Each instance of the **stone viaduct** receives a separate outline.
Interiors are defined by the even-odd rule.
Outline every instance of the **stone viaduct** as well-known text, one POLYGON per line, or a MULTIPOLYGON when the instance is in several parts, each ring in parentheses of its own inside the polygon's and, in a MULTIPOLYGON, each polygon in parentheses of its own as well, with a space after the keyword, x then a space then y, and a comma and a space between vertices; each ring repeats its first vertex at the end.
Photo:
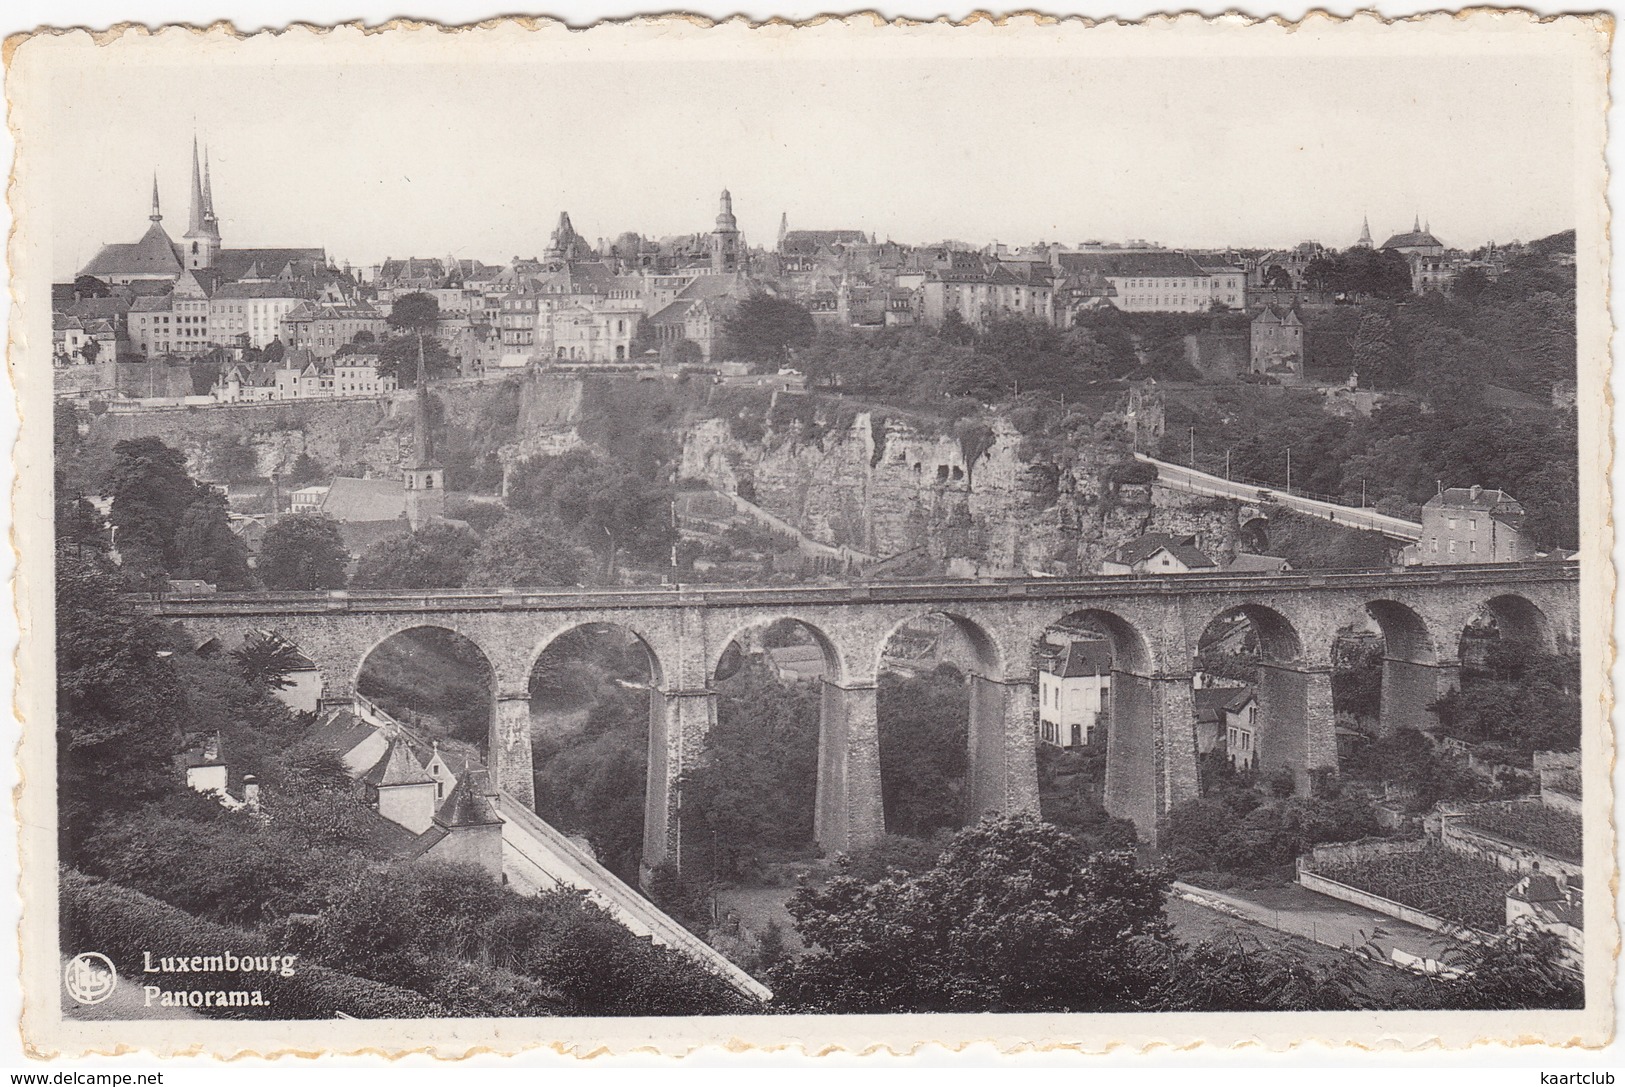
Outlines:
POLYGON ((1063 619, 1091 619, 1112 644, 1114 689, 1109 723, 1105 805, 1154 841, 1165 812, 1199 793, 1192 704, 1193 658, 1203 632, 1215 618, 1243 614, 1258 633, 1261 651, 1259 755, 1264 772, 1291 771, 1304 788, 1311 770, 1336 768, 1329 657, 1338 629, 1369 615, 1384 636, 1383 719, 1386 727, 1424 724, 1429 704, 1458 680, 1460 636, 1469 624, 1490 619, 1501 631, 1555 648, 1577 643, 1580 579, 1575 563, 1545 562, 1315 573, 920 582, 732 588, 675 586, 612 590, 474 590, 227 594, 142 598, 154 616, 181 622, 197 640, 238 640, 250 629, 272 632, 299 647, 324 675, 323 704, 347 703, 368 653, 391 635, 416 627, 441 627, 465 636, 482 650, 491 667, 494 706, 486 758, 500 788, 534 806, 529 680, 539 657, 558 636, 586 624, 613 624, 634 632, 649 652, 652 680, 644 864, 680 860, 681 775, 701 761, 716 709, 715 675, 723 651, 745 632, 786 618, 804 624, 824 651, 815 834, 824 849, 851 849, 884 833, 876 704, 877 675, 889 636, 908 621, 931 614, 951 619, 973 648, 967 815, 1038 807, 1033 649, 1047 627, 1063 619))

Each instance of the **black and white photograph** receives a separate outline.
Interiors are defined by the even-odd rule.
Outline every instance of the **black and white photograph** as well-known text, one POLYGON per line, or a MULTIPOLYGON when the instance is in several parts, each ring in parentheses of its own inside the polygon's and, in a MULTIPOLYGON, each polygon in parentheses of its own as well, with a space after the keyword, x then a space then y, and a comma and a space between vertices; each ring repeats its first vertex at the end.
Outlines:
POLYGON ((898 1043, 1000 1038, 1047 1044, 1529 1039, 1599 1046, 1612 1036, 1617 942, 1608 649, 1612 618, 1604 143, 1609 17, 1489 13, 1391 23, 1368 17, 1284 26, 1237 17, 1091 26, 1034 20, 906 26, 856 18, 803 27, 649 19, 572 31, 551 23, 233 35, 222 29, 46 33, 7 43, 14 134, 11 361, 23 431, 16 455, 25 1041, 44 1055, 130 1045, 160 1053, 542 1045, 842 1044, 849 1031, 898 1043))

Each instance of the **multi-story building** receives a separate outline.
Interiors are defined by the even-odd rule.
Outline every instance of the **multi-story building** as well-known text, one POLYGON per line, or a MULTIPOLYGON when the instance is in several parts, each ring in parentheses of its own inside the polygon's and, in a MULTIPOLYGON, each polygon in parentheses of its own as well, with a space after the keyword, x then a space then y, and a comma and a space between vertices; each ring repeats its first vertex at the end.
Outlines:
POLYGON ((330 390, 332 395, 349 396, 381 395, 396 392, 397 384, 396 376, 380 374, 378 355, 357 353, 334 358, 330 364, 330 390))
POLYGON ((382 312, 368 304, 325 304, 307 300, 300 303, 283 316, 280 337, 287 347, 307 349, 318 359, 332 358, 340 347, 353 342, 357 334, 365 331, 375 339, 381 339, 387 331, 387 320, 382 312))
POLYGON ((558 361, 607 362, 628 360, 631 354, 631 343, 640 321, 644 319, 642 303, 622 300, 605 300, 601 302, 568 306, 553 313, 551 325, 551 357, 558 361))
POLYGON ((1010 317, 1029 317, 1052 324, 1056 323, 1055 269, 1046 262, 1034 260, 1003 260, 979 253, 945 249, 935 251, 920 281, 919 317, 924 324, 938 327, 953 314, 972 328, 984 328, 990 321, 1010 317))
POLYGON ((1233 768, 1238 771, 1247 771, 1255 768, 1258 761, 1257 741, 1258 737, 1258 701, 1256 693, 1252 687, 1245 687, 1238 690, 1222 707, 1224 722, 1227 757, 1233 768))
POLYGON ((1438 257, 1444 255, 1445 247, 1441 241, 1431 234, 1429 227, 1424 225, 1418 215, 1410 231, 1396 234, 1388 238, 1381 248, 1397 251, 1408 258, 1417 256, 1428 257, 1438 257))
POLYGON ((1102 250, 1058 252, 1054 256, 1057 268, 1067 275, 1102 278, 1110 287, 1110 304, 1126 312, 1169 312, 1200 313, 1213 309, 1216 301, 1235 309, 1245 305, 1245 281, 1240 271, 1211 272, 1186 253, 1169 250, 1102 250))
POLYGON ((306 300, 310 292, 308 287, 293 281, 225 282, 209 300, 208 330, 212 342, 224 346, 264 347, 281 335, 285 316, 306 300))
POLYGON ((1247 274, 1248 286, 1278 290, 1302 291, 1308 287, 1308 268, 1327 251, 1319 242, 1305 241, 1288 250, 1271 252, 1256 260, 1247 274))
POLYGON ((1040 652, 1038 675, 1038 705, 1039 737, 1042 742, 1065 749, 1089 746, 1105 738, 1110 711, 1112 656, 1109 641, 1102 636, 1070 631, 1050 631, 1040 652))
POLYGON ((1418 543, 1405 547, 1401 560, 1409 565, 1462 564, 1527 561, 1538 554, 1533 541, 1524 530, 1525 509, 1510 495, 1500 489, 1490 490, 1476 486, 1445 488, 1422 507, 1422 529, 1418 543))

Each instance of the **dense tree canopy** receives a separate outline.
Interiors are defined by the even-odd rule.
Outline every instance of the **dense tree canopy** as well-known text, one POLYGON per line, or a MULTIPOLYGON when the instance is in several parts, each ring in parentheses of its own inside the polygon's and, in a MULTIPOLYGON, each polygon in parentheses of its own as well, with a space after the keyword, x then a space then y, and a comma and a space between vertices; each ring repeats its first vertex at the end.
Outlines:
POLYGON ((774 974, 777 999, 791 1008, 828 1013, 1082 1011, 1128 1010, 1149 1000, 1160 972, 1146 946, 1166 942, 1169 934, 1162 901, 1169 877, 1154 869, 1140 869, 1130 853, 1086 855, 1077 840, 1029 815, 988 818, 958 834, 933 868, 917 876, 865 884, 851 877, 838 877, 823 888, 804 888, 789 903, 798 932, 813 950, 774 974))
POLYGON ((588 550, 574 542, 570 533, 560 523, 545 518, 508 514, 484 532, 469 561, 464 583, 471 586, 568 586, 594 583, 598 574, 597 566, 588 550))
POLYGON ((888 832, 923 837, 940 828, 957 828, 966 821, 965 777, 968 760, 968 694, 964 677, 953 667, 944 664, 931 676, 902 678, 889 673, 881 676, 877 708, 883 801, 888 832))
POLYGON ((457 370, 457 363, 440 340, 432 335, 425 335, 421 340, 415 335, 397 335, 386 338, 376 349, 378 374, 395 378, 400 388, 414 388, 417 384, 421 348, 423 370, 429 381, 452 374, 457 370))
POLYGON ((135 582, 160 583, 170 570, 180 565, 174 539, 184 514, 196 496, 196 485, 187 473, 183 454, 154 437, 120 441, 114 448, 113 461, 106 485, 112 500, 109 520, 117 533, 116 543, 126 574, 135 582))
POLYGON ((1326 251, 1310 262, 1305 271, 1305 278, 1309 286, 1316 289, 1375 299, 1398 300, 1410 294, 1412 284, 1409 264, 1404 255, 1395 250, 1363 248, 1352 248, 1341 253, 1326 251))
POLYGON ((303 513, 282 517, 265 532, 257 570, 267 588, 287 590, 321 590, 342 588, 346 585, 348 557, 337 522, 327 515, 303 513))
POLYGON ((806 308, 786 298, 758 292, 742 301, 723 322, 723 357, 749 362, 759 371, 772 372, 788 364, 794 351, 812 343, 815 335, 814 320, 806 308))
POLYGON ((60 547, 57 553, 56 602, 57 753, 59 821, 63 860, 72 864, 85 834, 98 818, 125 812, 176 788, 171 762, 181 745, 176 709, 182 698, 166 635, 154 620, 132 609, 120 596, 125 587, 100 556, 60 547))
POLYGON ((183 513, 174 537, 175 565, 172 572, 176 577, 198 579, 217 586, 222 591, 243 590, 254 587, 254 576, 248 565, 247 549, 241 538, 231 531, 225 496, 213 487, 201 486, 183 513))
POLYGON ((438 521, 379 540, 360 555, 351 584, 358 588, 387 589, 425 589, 462 587, 479 540, 466 525, 438 521))
POLYGON ((556 523, 572 526, 576 542, 610 558, 622 551, 647 563, 666 563, 675 537, 670 513, 671 491, 669 483, 638 474, 619 461, 606 459, 585 451, 573 451, 562 455, 534 458, 517 465, 511 474, 507 498, 509 506, 526 513, 543 516, 556 523))
POLYGON ((820 713, 817 690, 808 684, 781 685, 764 663, 750 662, 723 685, 704 761, 684 777, 684 833, 713 857, 712 870, 720 877, 731 877, 750 870, 764 850, 800 847, 812 841, 820 713))

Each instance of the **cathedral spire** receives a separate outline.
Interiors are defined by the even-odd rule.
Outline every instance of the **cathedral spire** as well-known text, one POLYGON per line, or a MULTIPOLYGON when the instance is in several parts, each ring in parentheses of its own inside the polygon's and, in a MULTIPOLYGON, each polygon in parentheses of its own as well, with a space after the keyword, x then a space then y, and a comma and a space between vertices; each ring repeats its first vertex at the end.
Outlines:
POLYGON ((149 219, 155 224, 161 222, 162 217, 160 209, 159 195, 156 174, 154 170, 153 179, 151 212, 149 219))
POLYGON ((193 153, 190 214, 188 222, 188 235, 202 231, 204 220, 204 200, 198 140, 194 133, 193 146, 193 153))
POLYGON ((212 201, 212 190, 209 159, 207 146, 205 145, 203 163, 203 186, 202 193, 204 218, 206 223, 212 225, 216 220, 216 216, 212 201))
POLYGON ((438 467, 434 457, 431 426, 428 409, 428 385, 423 338, 420 333, 418 347, 416 394, 414 401, 413 440, 414 470, 424 470, 438 467))
POLYGON ((1422 228, 1419 213, 1413 218, 1413 233, 1419 233, 1422 228))

